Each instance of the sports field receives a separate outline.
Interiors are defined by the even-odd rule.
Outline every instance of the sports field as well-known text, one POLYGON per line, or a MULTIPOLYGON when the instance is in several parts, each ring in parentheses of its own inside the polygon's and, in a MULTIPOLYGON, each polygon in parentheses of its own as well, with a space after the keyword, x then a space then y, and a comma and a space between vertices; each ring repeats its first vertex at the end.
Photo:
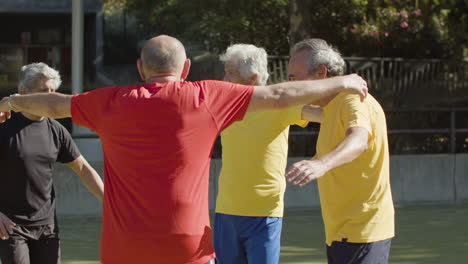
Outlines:
MULTIPOLYGON (((431 206, 396 208, 396 226, 397 236, 392 243, 390 264, 449 264, 468 263, 468 205, 462 206, 431 206)), ((281 263, 294 264, 311 264, 326 263, 323 228, 320 211, 314 210, 288 210, 285 215, 282 239, 281 263)), ((100 223, 100 219, 92 218, 61 218, 62 257, 65 264, 93 264, 98 263, 98 254, 100 223)))

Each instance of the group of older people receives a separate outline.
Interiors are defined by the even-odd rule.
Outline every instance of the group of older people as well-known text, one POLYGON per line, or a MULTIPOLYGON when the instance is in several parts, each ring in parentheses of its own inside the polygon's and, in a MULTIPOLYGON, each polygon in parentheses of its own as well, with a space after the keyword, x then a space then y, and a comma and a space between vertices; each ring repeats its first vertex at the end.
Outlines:
POLYGON ((264 49, 248 44, 231 45, 220 58, 225 64, 225 81, 185 81, 190 69, 183 44, 173 37, 162 35, 146 41, 136 65, 144 84, 106 87, 76 95, 67 95, 53 92, 60 86, 48 65, 40 63, 25 66, 22 71, 32 71, 37 78, 17 94, 0 100, 0 162, 4 172, 0 178, 10 191, 0 193, 0 251, 2 263, 29 263, 29 258, 45 263, 58 263, 60 258, 55 211, 55 198, 50 176, 55 160, 69 164, 98 198, 103 197, 103 219, 101 239, 101 263, 178 263, 182 264, 231 263, 269 264, 279 262, 281 233, 286 182, 302 186, 317 178, 325 228, 328 263, 387 263, 391 239, 394 235, 394 214, 389 182, 389 161, 385 117, 379 104, 367 91, 367 83, 356 74, 344 75, 345 63, 338 51, 322 39, 308 39, 293 45, 288 70, 290 82, 268 85, 267 54, 264 49), (95 130, 101 139, 104 156, 105 191, 98 175, 81 156, 66 130, 51 118, 71 117, 76 124, 95 130), (289 126, 293 124, 305 127, 310 122, 321 122, 316 157, 293 164, 286 170, 289 126), (208 210, 208 185, 211 151, 217 135, 221 133, 223 156, 213 233, 210 225, 208 210), (50 251, 37 247, 37 243, 57 245, 50 251))

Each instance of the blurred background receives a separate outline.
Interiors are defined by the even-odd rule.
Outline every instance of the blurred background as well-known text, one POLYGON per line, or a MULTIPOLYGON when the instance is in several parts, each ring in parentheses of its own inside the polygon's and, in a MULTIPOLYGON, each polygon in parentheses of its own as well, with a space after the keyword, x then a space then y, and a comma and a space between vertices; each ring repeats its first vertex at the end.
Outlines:
MULTIPOLYGON (((144 40, 160 34, 168 34, 182 40, 193 63, 189 80, 223 79, 223 66, 217 58, 232 43, 247 43, 266 48, 269 55, 270 84, 287 80, 287 65, 290 46, 305 38, 322 38, 338 48, 346 60, 348 73, 360 73, 368 82, 370 90, 386 111, 391 158, 391 180, 397 212, 397 236, 393 246, 392 263, 465 263, 468 259, 468 205, 468 0, 172 0, 0 0, 0 96, 6 96, 17 91, 18 71, 23 64, 42 61, 59 70, 64 82, 59 92, 72 93, 73 44, 72 17, 77 14, 81 17, 83 34, 79 40, 82 47, 82 76, 78 79, 82 92, 105 86, 122 85, 140 82, 135 63, 144 40), (78 4, 82 9, 81 14, 72 11, 78 4)), ((55 184, 58 200, 58 213, 63 219, 63 254, 65 263, 97 263, 101 205, 88 193, 68 169, 57 165, 55 184)), ((286 209, 282 263, 324 263, 323 234, 316 183, 303 188, 289 186, 286 195, 286 209)), ((311 124, 306 128, 292 127, 290 132, 289 163, 315 155, 315 146, 319 125, 311 124)), ((102 155, 99 138, 94 133, 74 127, 69 119, 62 119, 62 123, 71 131, 85 157, 102 173, 102 155)), ((214 147, 211 171, 210 201, 213 208, 217 190, 217 177, 221 164, 222 149, 218 141, 214 147)))

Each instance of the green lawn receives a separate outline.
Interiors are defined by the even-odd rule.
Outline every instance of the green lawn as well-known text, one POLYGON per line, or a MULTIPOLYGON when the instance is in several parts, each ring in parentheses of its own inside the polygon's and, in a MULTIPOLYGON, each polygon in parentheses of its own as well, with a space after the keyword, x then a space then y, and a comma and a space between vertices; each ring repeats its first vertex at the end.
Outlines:
MULTIPOLYGON (((445 264, 468 263, 468 206, 432 206, 397 208, 396 213, 396 229, 397 235, 392 242, 390 264, 445 264)), ((282 238, 281 263, 294 264, 305 264, 326 263, 323 228, 320 211, 314 210, 289 210, 285 214, 282 238)), ((60 218, 62 245, 62 258, 65 264, 93 264, 98 263, 98 255, 100 220, 95 218, 60 218)))

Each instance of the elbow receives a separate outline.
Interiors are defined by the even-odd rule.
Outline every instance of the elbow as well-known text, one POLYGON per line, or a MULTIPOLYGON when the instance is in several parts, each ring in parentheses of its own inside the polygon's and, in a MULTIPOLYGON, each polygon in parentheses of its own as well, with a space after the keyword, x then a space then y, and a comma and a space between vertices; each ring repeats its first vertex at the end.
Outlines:
POLYGON ((48 108, 46 109, 46 113, 45 113, 47 117, 54 118, 54 119, 61 118, 71 117, 70 113, 71 112, 66 110, 69 109, 69 106, 65 106, 60 104, 50 104, 48 108))
POLYGON ((56 109, 52 108, 48 108, 45 112, 44 115, 47 117, 55 119, 60 118, 59 115, 58 111, 56 109))
POLYGON ((278 109, 284 109, 290 107, 290 103, 287 96, 283 95, 280 95, 276 101, 275 108, 278 109))
POLYGON ((59 110, 59 109, 52 107, 48 107, 50 108, 47 108, 44 114, 44 116, 55 119, 64 118, 59 110))
POLYGON ((290 97, 287 92, 286 89, 281 88, 283 87, 279 87, 274 91, 274 95, 273 95, 275 99, 274 102, 274 108, 277 109, 283 109, 287 108, 291 106, 290 97))
POLYGON ((51 94, 52 97, 48 100, 46 111, 47 116, 51 118, 62 118, 71 117, 70 109, 71 107, 71 95, 51 94))
POLYGON ((364 153, 368 150, 368 146, 367 141, 364 141, 360 142, 360 143, 358 147, 358 151, 359 155, 363 154, 364 153))

